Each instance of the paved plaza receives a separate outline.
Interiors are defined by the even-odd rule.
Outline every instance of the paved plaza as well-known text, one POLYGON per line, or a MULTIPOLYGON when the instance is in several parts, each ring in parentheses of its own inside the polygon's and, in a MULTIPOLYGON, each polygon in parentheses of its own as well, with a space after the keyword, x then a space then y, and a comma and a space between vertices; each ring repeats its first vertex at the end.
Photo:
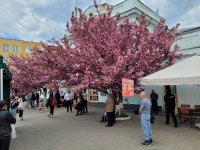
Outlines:
POLYGON ((47 117, 47 112, 41 113, 35 110, 29 111, 25 111, 24 117, 24 121, 18 121, 16 126, 17 130, 18 138, 11 141, 11 146, 10 150, 173 150, 171 149, 180 150, 198 150, 200 146, 200 131, 196 129, 184 125, 178 128, 175 128, 171 125, 167 126, 164 124, 164 117, 156 117, 156 123, 152 126, 154 135, 154 144, 151 146, 143 146, 140 144, 143 140, 143 136, 140 125, 139 118, 138 116, 134 116, 132 120, 126 121, 118 121, 116 125, 112 128, 105 128, 103 123, 98 122, 100 119, 103 109, 95 108, 90 108, 88 114, 81 116, 75 116, 75 112, 71 113, 66 113, 65 108, 55 109, 55 117, 51 118, 47 117))

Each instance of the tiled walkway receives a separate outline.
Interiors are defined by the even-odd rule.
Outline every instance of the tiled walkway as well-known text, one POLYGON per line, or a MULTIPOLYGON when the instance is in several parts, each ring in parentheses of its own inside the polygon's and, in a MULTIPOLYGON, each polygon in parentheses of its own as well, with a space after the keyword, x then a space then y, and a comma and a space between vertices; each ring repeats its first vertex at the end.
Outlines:
POLYGON ((138 116, 134 116, 133 120, 119 122, 112 128, 105 128, 103 123, 98 122, 102 113, 102 110, 98 108, 90 108, 89 113, 85 115, 76 117, 75 112, 71 113, 66 113, 65 108, 55 109, 55 117, 51 119, 52 118, 47 117, 47 112, 41 113, 35 110, 29 111, 25 111, 24 120, 17 122, 17 130, 18 138, 11 141, 11 150, 196 150, 200 149, 200 131, 196 129, 192 128, 188 126, 183 126, 178 128, 174 128, 173 125, 166 126, 164 123, 164 117, 156 117, 156 123, 152 126, 154 135, 154 145, 146 147, 140 144, 143 140, 143 136, 140 125, 139 118, 138 116))

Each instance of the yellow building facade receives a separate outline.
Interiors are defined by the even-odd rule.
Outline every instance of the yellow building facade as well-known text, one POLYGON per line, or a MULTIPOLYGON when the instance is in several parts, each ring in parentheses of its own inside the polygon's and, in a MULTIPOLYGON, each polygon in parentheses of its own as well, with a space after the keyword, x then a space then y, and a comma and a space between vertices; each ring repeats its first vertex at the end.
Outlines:
POLYGON ((31 54, 31 53, 30 49, 37 46, 37 47, 42 48, 42 45, 38 42, 27 41, 19 40, 10 39, 0 38, 0 55, 1 55, 6 59, 11 55, 16 55, 20 57, 21 56, 30 56, 31 54))

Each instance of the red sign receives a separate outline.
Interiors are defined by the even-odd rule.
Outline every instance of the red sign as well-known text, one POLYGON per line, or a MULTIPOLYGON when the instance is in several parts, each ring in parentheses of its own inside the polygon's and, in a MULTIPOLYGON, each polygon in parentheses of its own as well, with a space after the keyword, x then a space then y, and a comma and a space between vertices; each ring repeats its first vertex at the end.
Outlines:
POLYGON ((134 80, 133 80, 126 78, 122 78, 122 95, 125 97, 130 97, 134 96, 134 80))

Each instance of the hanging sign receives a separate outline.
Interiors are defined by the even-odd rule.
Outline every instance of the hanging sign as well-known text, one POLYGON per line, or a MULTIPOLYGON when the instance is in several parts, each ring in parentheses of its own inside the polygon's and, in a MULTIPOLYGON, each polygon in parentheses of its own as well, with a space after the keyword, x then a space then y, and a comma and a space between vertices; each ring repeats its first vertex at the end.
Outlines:
POLYGON ((133 97, 134 95, 134 80, 126 78, 122 78, 122 96, 127 97, 133 97))

